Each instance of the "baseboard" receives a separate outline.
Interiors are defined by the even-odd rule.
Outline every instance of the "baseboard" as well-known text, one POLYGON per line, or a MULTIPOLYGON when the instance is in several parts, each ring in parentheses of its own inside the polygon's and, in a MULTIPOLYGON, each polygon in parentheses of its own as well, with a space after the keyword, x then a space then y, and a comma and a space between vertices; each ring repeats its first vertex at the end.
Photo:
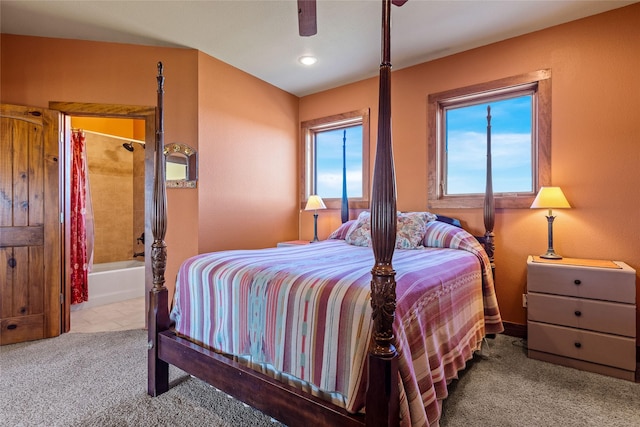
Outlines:
POLYGON ((527 325, 519 324, 508 322, 503 321, 504 330, 504 334, 507 335, 520 338, 527 338, 527 325))
POLYGON ((97 295, 92 295, 91 289, 89 293, 89 300, 79 304, 75 304, 71 306, 71 311, 82 310, 115 303, 145 296, 145 289, 138 286, 137 288, 133 288, 121 290, 116 290, 113 292, 103 292, 97 295))
POLYGON ((528 349, 528 357, 534 359, 540 360, 555 364, 585 371, 589 371, 603 375, 634 382, 636 377, 636 372, 599 364, 593 363, 583 360, 573 359, 571 358, 528 349))

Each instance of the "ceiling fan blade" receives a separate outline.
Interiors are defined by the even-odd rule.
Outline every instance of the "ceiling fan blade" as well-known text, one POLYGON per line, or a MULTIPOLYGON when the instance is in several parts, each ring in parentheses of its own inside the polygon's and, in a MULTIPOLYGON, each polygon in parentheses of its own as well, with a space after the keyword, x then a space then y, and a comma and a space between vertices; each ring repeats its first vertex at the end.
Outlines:
POLYGON ((300 36, 314 36, 317 32, 316 9, 316 0, 297 0, 298 10, 298 14, 299 32, 300 36))
POLYGON ((392 0, 392 4, 394 4, 396 6, 401 6, 405 4, 408 0, 392 0))

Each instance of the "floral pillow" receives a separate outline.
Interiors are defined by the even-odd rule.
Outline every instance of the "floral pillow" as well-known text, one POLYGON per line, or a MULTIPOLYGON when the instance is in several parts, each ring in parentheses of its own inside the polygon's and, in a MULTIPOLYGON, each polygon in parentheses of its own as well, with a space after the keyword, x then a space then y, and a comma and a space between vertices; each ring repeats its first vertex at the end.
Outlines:
POLYGON ((371 247, 371 227, 370 212, 366 211, 362 211, 359 215, 354 225, 350 228, 344 240, 349 244, 359 246, 371 247))
MULTIPOLYGON (((436 215, 426 212, 399 212, 397 216, 396 249, 415 249, 421 247, 425 232, 427 223, 436 220, 436 215)), ((356 222, 349 231, 344 240, 351 245, 371 247, 371 219, 370 212, 366 211, 360 214, 356 222)))

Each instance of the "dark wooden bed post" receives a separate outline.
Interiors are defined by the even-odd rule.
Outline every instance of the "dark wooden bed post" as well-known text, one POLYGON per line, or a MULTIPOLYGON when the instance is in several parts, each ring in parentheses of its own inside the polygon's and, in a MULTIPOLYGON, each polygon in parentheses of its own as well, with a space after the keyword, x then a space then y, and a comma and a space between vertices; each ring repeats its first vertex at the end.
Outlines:
POLYGON ((369 367, 366 403, 366 426, 390 426, 399 424, 398 389, 398 356, 393 344, 394 336, 392 327, 395 315, 396 301, 396 290, 395 272, 392 265, 392 259, 395 247, 397 214, 395 180, 391 134, 391 66, 390 57, 390 26, 391 0, 383 0, 382 21, 382 51, 379 84, 379 108, 378 135, 372 187, 371 212, 371 226, 372 244, 375 260, 372 271, 371 292, 371 300, 373 324, 372 341, 368 359, 369 367))
POLYGON ((349 207, 347 193, 347 180, 346 157, 346 129, 343 132, 343 152, 342 156, 343 160, 342 183, 342 188, 341 211, 341 220, 344 225, 349 219, 349 207))
POLYGON ((165 286, 166 250, 165 238, 167 225, 164 150, 164 114, 163 110, 164 98, 164 87, 163 64, 159 61, 157 81, 156 133, 154 166, 155 170, 154 179, 153 207, 151 213, 151 223, 153 238, 151 250, 153 281, 153 287, 149 294, 148 343, 148 393, 152 396, 157 396, 167 391, 169 387, 168 375, 169 365, 158 358, 158 333, 169 329, 168 298, 168 292, 165 286))
POLYGON ((484 200, 484 224, 485 228, 484 241, 484 246, 491 263, 492 269, 494 269, 494 251, 495 247, 494 240, 494 231, 495 211, 493 191, 492 180, 492 158, 491 135, 491 107, 487 105, 487 148, 486 171, 486 186, 484 200))

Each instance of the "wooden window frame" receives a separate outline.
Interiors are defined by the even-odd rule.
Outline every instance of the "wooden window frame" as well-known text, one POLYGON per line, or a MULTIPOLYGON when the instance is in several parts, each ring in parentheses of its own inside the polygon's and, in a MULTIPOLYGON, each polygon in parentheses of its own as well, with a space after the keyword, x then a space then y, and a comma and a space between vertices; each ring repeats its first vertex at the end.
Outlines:
MULTIPOLYGON (((342 128, 347 126, 362 125, 362 171, 363 193, 362 197, 352 197, 348 195, 350 209, 368 209, 370 196, 370 115, 369 109, 362 109, 344 113, 301 122, 300 189, 300 209, 304 209, 307 199, 313 192, 314 184, 313 180, 314 174, 314 136, 316 132, 342 128)), ((341 209, 341 198, 322 198, 328 209, 341 209)))
POLYGON ((523 88, 535 88, 532 124, 532 146, 533 192, 509 193, 494 193, 495 208, 529 208, 540 186, 548 186, 551 182, 551 70, 540 70, 533 72, 428 95, 428 161, 428 206, 432 209, 467 208, 482 208, 484 194, 460 195, 445 195, 443 185, 446 171, 444 145, 445 136, 442 124, 444 108, 459 104, 463 105, 482 98, 511 92, 515 94, 523 88))

